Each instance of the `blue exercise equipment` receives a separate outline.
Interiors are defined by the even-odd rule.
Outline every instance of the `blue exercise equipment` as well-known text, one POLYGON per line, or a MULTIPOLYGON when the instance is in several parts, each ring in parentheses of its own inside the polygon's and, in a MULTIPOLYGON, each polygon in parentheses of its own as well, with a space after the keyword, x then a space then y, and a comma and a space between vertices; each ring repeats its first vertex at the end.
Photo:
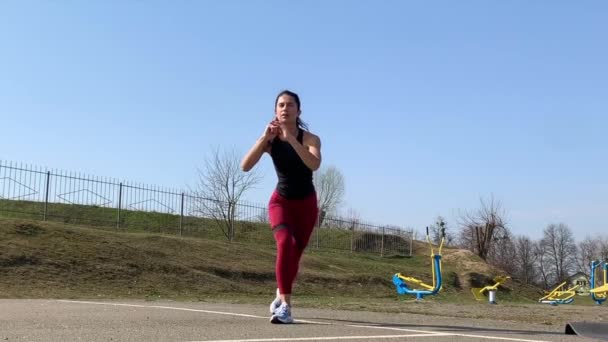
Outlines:
POLYGON ((608 273, 608 262, 606 261, 595 260, 591 262, 590 282, 591 296, 594 301, 599 305, 606 301, 608 293, 607 283, 608 273), (596 268, 601 267, 603 268, 603 286, 596 287, 596 281, 595 277, 596 273, 596 268), (603 290, 605 292, 598 292, 603 290))
POLYGON ((433 280, 433 285, 429 285, 418 279, 405 276, 400 273, 394 274, 392 280, 399 295, 415 295, 417 300, 422 300, 424 296, 435 295, 441 290, 442 286, 441 259, 441 252, 445 238, 445 229, 442 224, 441 229, 441 241, 438 250, 438 254, 434 254, 433 246, 430 240, 428 227, 426 227, 426 237, 431 249, 431 260, 433 280), (418 286, 420 288, 411 288, 412 285, 418 286))

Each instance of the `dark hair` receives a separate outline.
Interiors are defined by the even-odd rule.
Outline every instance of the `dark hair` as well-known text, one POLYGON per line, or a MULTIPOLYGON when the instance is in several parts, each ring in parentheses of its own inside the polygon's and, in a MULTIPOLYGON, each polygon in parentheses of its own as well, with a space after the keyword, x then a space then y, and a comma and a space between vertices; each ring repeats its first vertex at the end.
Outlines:
MULTIPOLYGON (((284 95, 287 95, 293 98, 297 105, 298 110, 301 110, 301 104, 299 96, 295 93, 291 91, 287 90, 282 90, 277 96, 275 100, 275 109, 276 111, 276 106, 280 97, 284 95)), ((300 119, 299 115, 296 122, 299 129, 300 128, 305 130, 308 130, 308 125, 300 119)))

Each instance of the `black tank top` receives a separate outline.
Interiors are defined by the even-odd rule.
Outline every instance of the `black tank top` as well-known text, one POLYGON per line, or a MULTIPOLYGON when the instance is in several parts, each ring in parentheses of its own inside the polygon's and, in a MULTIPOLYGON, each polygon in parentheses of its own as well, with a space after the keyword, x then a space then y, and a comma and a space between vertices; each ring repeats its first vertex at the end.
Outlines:
MULTIPOLYGON (((279 194, 284 197, 290 199, 301 199, 306 197, 310 194, 315 191, 313 183, 312 170, 306 166, 293 148, 288 142, 275 138, 271 144, 271 155, 278 179, 277 187, 276 188, 279 194)), ((302 129, 298 129, 297 141, 302 143, 304 133, 302 129)))

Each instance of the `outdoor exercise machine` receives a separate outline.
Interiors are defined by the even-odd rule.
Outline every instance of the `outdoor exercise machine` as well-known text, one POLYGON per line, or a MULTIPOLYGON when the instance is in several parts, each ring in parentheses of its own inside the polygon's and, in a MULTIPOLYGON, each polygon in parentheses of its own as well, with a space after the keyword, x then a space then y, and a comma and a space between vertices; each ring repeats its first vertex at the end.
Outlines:
POLYGON ((476 300, 481 301, 485 300, 484 292, 488 292, 488 300, 490 304, 497 304, 495 296, 498 287, 512 277, 506 276, 498 276, 494 278, 495 284, 490 286, 486 286, 482 288, 471 288, 471 291, 476 300))
POLYGON ((545 296, 539 299, 540 303, 553 305, 564 304, 570 304, 575 299, 573 298, 576 294, 575 290, 581 285, 576 285, 565 290, 563 289, 567 282, 563 282, 551 291, 545 296))
POLYGON ((435 295, 441 290, 442 286, 441 259, 441 253, 445 238, 445 228, 441 226, 441 241, 438 250, 438 254, 434 253, 433 245, 430 240, 428 227, 426 227, 426 238, 429 244, 431 251, 431 261, 433 281, 433 285, 429 285, 418 279, 405 276, 400 273, 395 273, 392 279, 399 295, 415 295, 417 300, 422 300, 424 296, 435 295), (412 286, 416 286, 418 288, 412 288, 412 286))
POLYGON ((599 260, 595 260, 591 262, 590 283, 590 290, 592 299, 599 305, 606 301, 608 294, 608 263, 605 259, 603 262, 599 260), (602 267, 603 271, 603 286, 596 287, 596 278, 595 280, 596 272, 596 268, 602 267))

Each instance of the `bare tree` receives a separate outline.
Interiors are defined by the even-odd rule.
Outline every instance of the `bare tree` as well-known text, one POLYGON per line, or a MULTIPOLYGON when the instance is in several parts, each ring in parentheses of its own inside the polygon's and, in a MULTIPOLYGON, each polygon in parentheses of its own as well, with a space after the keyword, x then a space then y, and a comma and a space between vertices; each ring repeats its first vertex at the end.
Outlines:
POLYGON ((536 276, 536 271, 535 264, 537 257, 534 248, 534 242, 526 236, 517 236, 515 240, 515 252, 516 274, 525 284, 532 284, 536 276))
POLYGON ((319 218, 318 225, 321 226, 326 216, 334 213, 342 202, 345 190, 344 179, 342 174, 335 166, 330 166, 328 167, 324 167, 315 172, 314 182, 317 194, 319 213, 319 218))
POLYGON ((556 282, 551 278, 550 271, 549 259, 547 255, 546 246, 540 241, 534 244, 534 252, 536 260, 536 265, 539 272, 540 278, 538 282, 541 287, 545 289, 548 289, 550 283, 556 282))
POLYGON ((508 228, 504 228, 505 231, 501 238, 496 240, 492 248, 489 250, 487 259, 489 263, 499 268, 508 274, 512 275, 516 273, 517 269, 516 254, 517 256, 516 249, 514 240, 508 228))
POLYGON ((603 235, 598 238, 598 245, 599 253, 598 257, 602 260, 604 260, 608 261, 608 235, 603 235))
POLYGON ((207 217, 213 218, 228 240, 233 241, 235 234, 235 221, 238 217, 237 210, 237 206, 241 198, 245 192, 255 186, 261 179, 255 170, 247 172, 243 172, 240 167, 240 159, 238 154, 233 150, 228 151, 215 148, 210 157, 205 158, 205 164, 203 169, 199 169, 199 180, 197 187, 194 191, 196 198, 194 206, 194 211, 207 217))
POLYGON ((486 260, 495 243, 504 237, 507 232, 506 227, 505 214, 501 204, 497 201, 492 196, 488 202, 481 199, 481 207, 474 213, 466 213, 461 215, 459 224, 461 225, 460 238, 460 242, 463 247, 468 249, 483 259, 486 260))
POLYGON ((544 236, 540 243, 544 245, 546 253, 550 263, 552 272, 556 282, 563 282, 576 267, 576 253, 577 249, 573 235, 569 227, 562 223, 557 224, 549 224, 544 231, 544 236))
POLYGON ((584 240, 579 242, 578 247, 578 251, 576 260, 578 269, 578 271, 582 272, 590 276, 590 266, 592 261, 598 259, 600 254, 599 246, 600 246, 599 241, 591 239, 588 235, 584 240))
POLYGON ((454 237, 450 230, 446 221, 442 216, 438 216, 435 221, 436 222, 429 227, 429 233, 431 241, 436 244, 439 245, 443 236, 445 238, 444 243, 446 245, 450 245, 453 243, 454 237), (445 236, 441 235, 445 233, 445 236))

